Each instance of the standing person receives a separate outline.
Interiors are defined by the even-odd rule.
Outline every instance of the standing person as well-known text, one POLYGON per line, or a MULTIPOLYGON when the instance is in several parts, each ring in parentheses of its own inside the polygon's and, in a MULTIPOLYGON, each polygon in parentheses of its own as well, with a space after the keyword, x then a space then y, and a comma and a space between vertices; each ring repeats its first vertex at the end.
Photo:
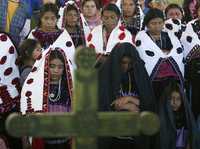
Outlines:
POLYGON ((160 149, 186 149, 190 148, 195 149, 199 149, 200 140, 199 139, 197 128, 194 118, 191 111, 190 106, 184 94, 183 89, 176 81, 173 81, 169 83, 169 84, 164 90, 161 98, 160 105, 160 121, 161 125, 160 132, 160 149))
POLYGON ((199 4, 199 1, 197 0, 184 0, 183 5, 183 9, 185 13, 184 21, 187 23, 196 18, 197 18, 198 14, 197 16, 197 8, 199 4))
POLYGON ((95 27, 101 24, 101 20, 99 8, 99 3, 98 5, 97 1, 93 0, 83 0, 82 3, 82 10, 83 16, 84 16, 89 27, 91 31, 95 28, 93 27, 95 27))
POLYGON ((65 7, 61 8, 59 11, 59 13, 64 13, 60 15, 62 16, 62 15, 64 16, 60 18, 63 20, 59 20, 58 24, 60 25, 58 26, 65 28, 67 30, 71 37, 73 41, 75 48, 77 48, 79 46, 85 46, 86 42, 86 35, 84 34, 89 34, 90 30, 88 27, 88 33, 84 30, 83 23, 81 15, 80 10, 74 1, 68 1, 65 5, 65 7))
MULTIPOLYGON (((31 72, 27 78, 22 88, 20 104, 22 114, 36 113, 43 112, 41 113, 54 112, 71 112, 72 92, 72 78, 71 74, 72 70, 70 68, 70 62, 68 61, 67 54, 63 49, 58 48, 52 49, 54 48, 50 48, 44 52, 40 60, 37 60, 31 72), (37 85, 40 84, 40 86, 37 85)), ((70 149, 70 138, 53 138, 51 139, 44 139, 40 140, 40 144, 38 144, 38 140, 33 140, 33 149, 43 148, 44 149, 51 149, 55 148, 60 149, 70 149)))
POLYGON ((119 26, 120 12, 119 8, 114 4, 109 4, 103 8, 102 13, 102 17, 103 25, 100 25, 94 28, 92 32, 89 35, 87 39, 87 42, 88 46, 95 49, 98 56, 98 61, 104 61, 105 59, 109 54, 112 50, 114 46, 118 43, 126 42, 133 43, 131 33, 122 26, 119 26))
POLYGON ((191 21, 187 24, 186 29, 181 38, 181 41, 184 48, 184 55, 186 62, 185 70, 186 76, 185 74, 186 82, 186 88, 188 93, 187 95, 191 103, 192 110, 196 120, 200 114, 199 105, 200 107, 200 102, 199 97, 200 99, 199 87, 200 77, 199 72, 200 52, 200 28, 199 29, 200 23, 200 19, 198 18, 196 19, 191 21))
POLYGON ((75 66, 74 60, 75 48, 70 36, 67 31, 63 29, 59 29, 56 24, 57 24, 57 19, 59 18, 58 13, 58 9, 56 5, 51 3, 47 3, 49 4, 46 4, 41 8, 40 17, 39 23, 37 28, 32 30, 28 38, 34 39, 38 40, 42 48, 46 49, 50 46, 57 47, 59 47, 68 51, 67 55, 70 62, 73 66, 74 68, 75 66))
POLYGON ((136 39, 136 43, 137 49, 141 57, 145 62, 145 66, 149 75, 151 79, 155 95, 156 95, 157 101, 159 101, 163 88, 167 86, 167 85, 171 79, 175 79, 179 81, 182 86, 184 81, 183 78, 184 73, 183 54, 183 49, 178 38, 175 37, 175 35, 166 33, 162 31, 164 24, 164 17, 163 12, 157 9, 150 9, 146 15, 144 19, 144 25, 146 26, 147 30, 141 31, 137 34, 136 39))
POLYGON ((3 141, 7 142, 8 148, 13 149, 23 148, 22 147, 22 145, 21 138, 15 138, 7 134, 5 127, 5 122, 9 114, 13 113, 14 112, 19 112, 19 105, 20 93, 19 72, 18 67, 16 64, 16 60, 18 55, 15 47, 11 40, 11 39, 8 35, 4 33, 0 33, 0 51, 1 49, 0 56, 0 106, 0 139, 5 140, 3 141))
POLYGON ((32 68, 32 67, 37 59, 38 58, 41 56, 42 52, 41 46, 38 41, 37 41, 33 39, 27 39, 23 41, 20 45, 18 49, 19 49, 20 69, 20 82, 21 86, 22 86, 28 75, 31 72, 32 68))
MULTIPOLYGON (((153 92, 148 74, 145 68, 143 60, 140 58, 138 53, 133 45, 129 43, 119 43, 114 47, 109 56, 107 60, 99 69, 99 111, 126 111, 135 112, 150 111, 155 112, 155 101, 153 92)), ((135 137, 126 137, 122 136, 120 137, 116 137, 112 138, 108 145, 112 146, 108 149, 119 149, 123 148, 130 149, 150 149, 150 143, 147 137, 143 136, 135 137)))
POLYGON ((131 33, 134 36, 136 36, 137 32, 141 30, 143 21, 144 15, 142 11, 138 0, 121 0, 122 17, 122 22, 125 26, 131 33))
POLYGON ((18 46, 21 40, 23 40, 28 34, 30 30, 30 26, 31 10, 32 9, 30 6, 29 1, 25 0, 1 0, 0 3, 0 30, 10 34, 12 40, 16 47, 17 46, 18 46))
POLYGON ((185 22, 183 22, 184 13, 182 8, 179 5, 175 4, 169 4, 165 10, 166 21, 165 22, 164 29, 163 31, 174 34, 178 39, 180 39, 182 35, 182 32, 185 31, 186 27, 185 22))
POLYGON ((165 12, 166 19, 171 19, 169 18, 176 19, 182 20, 184 16, 184 12, 182 8, 177 4, 171 3, 173 4, 170 4, 166 7, 165 12))

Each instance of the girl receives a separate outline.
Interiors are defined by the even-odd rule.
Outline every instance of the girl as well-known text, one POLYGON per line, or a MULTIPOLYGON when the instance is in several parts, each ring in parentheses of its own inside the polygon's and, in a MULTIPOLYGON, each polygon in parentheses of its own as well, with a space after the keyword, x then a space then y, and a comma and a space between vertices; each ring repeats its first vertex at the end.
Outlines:
POLYGON ((180 82, 183 87, 183 76, 184 72, 183 57, 183 50, 178 38, 175 37, 175 35, 167 33, 162 31, 164 23, 164 17, 163 12, 157 9, 150 9, 148 13, 146 15, 144 19, 144 23, 147 29, 146 31, 141 31, 137 34, 136 39, 136 43, 137 49, 141 57, 145 62, 145 66, 150 77, 153 85, 153 87, 157 100, 159 100, 163 88, 166 87, 170 80, 174 78, 180 82))
POLYGON ((28 75, 31 72, 32 68, 32 67, 39 56, 41 56, 42 52, 40 44, 36 40, 32 39, 27 39, 22 42, 22 43, 19 47, 20 55, 21 71, 21 75, 20 80, 21 86, 22 86, 28 75))
POLYGON ((99 12, 99 7, 96 0, 83 0, 82 3, 82 8, 83 16, 84 16, 91 31, 93 30, 93 28, 101 24, 101 20, 99 12))
POLYGON ((39 25, 37 26, 39 27, 31 31, 30 35, 29 33, 29 38, 33 39, 37 39, 40 43, 42 47, 42 48, 47 49, 50 45, 54 47, 59 47, 67 51, 67 55, 70 61, 73 65, 75 67, 74 59, 75 49, 74 45, 67 31, 62 29, 58 29, 56 23, 57 25, 57 19, 59 18, 58 13, 58 9, 56 5, 51 3, 47 3, 41 8, 39 25))
POLYGON ((142 11, 138 0, 123 0, 121 1, 122 17, 122 21, 123 23, 126 27, 132 34, 132 35, 136 36, 136 35, 139 30, 141 30, 143 19, 144 15, 142 11))
MULTIPOLYGON (((71 73, 70 64, 66 56, 66 52, 59 48, 53 49, 51 48, 43 53, 43 57, 39 60, 37 60, 31 72, 26 80, 22 89, 21 100, 21 112, 24 114, 42 112, 71 112, 72 88, 72 80, 71 73), (38 84, 42 84, 39 87, 38 84)), ((45 139, 39 140, 37 139, 33 140, 33 148, 39 148, 50 149, 54 148, 63 149, 70 148, 70 138, 54 138, 52 139, 45 139), (40 141, 40 146, 39 144, 40 141)))
POLYGON ((94 48, 95 49, 99 59, 96 61, 104 61, 109 54, 112 50, 114 46, 118 43, 126 42, 133 43, 131 33, 122 26, 119 26, 120 12, 119 8, 114 4, 109 4, 103 8, 102 13, 102 17, 103 25, 100 25, 94 28, 92 32, 89 35, 87 39, 87 44, 90 48, 94 48))
POLYGON ((63 27, 68 31, 72 39, 75 46, 75 47, 82 46, 80 45, 85 46, 85 36, 83 30, 82 22, 80 22, 81 20, 80 12, 79 9, 75 3, 74 2, 72 3, 68 3, 64 9, 64 10, 63 27))
POLYGON ((173 81, 169 83, 169 84, 164 90, 163 94, 162 95, 160 109, 160 120, 161 124, 160 135, 160 145, 161 145, 160 149, 184 149, 188 148, 197 149, 199 148, 199 141, 197 129, 190 108, 189 104, 185 98, 183 91, 183 88, 175 81, 173 81))

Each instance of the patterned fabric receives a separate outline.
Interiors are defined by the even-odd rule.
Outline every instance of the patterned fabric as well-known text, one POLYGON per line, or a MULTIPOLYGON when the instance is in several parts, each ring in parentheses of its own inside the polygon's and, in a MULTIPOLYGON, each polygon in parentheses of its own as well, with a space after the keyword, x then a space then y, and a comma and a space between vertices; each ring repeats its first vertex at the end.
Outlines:
MULTIPOLYGON (((19 7, 15 13, 15 14, 12 19, 10 26, 10 30, 9 34, 11 35, 12 40, 13 40, 15 45, 18 45, 20 41, 20 37, 19 35, 23 28, 26 21, 26 19, 30 18, 29 11, 29 4, 25 2, 27 1, 21 0, 20 3, 19 7)), ((0 3, 0 30, 5 31, 6 24, 7 10, 7 0, 1 0, 0 3)))
MULTIPOLYGON (((52 102, 49 98, 48 105, 48 112, 69 112, 71 109, 71 101, 69 95, 69 94, 66 90, 64 85, 62 83, 61 88, 61 96, 59 100, 54 102, 52 102)), ((56 84, 50 84, 50 94, 52 94, 52 93, 57 96, 59 88, 58 84, 54 85, 56 84)))
POLYGON ((20 98, 19 92, 20 88, 19 79, 19 73, 18 66, 15 64, 17 56, 17 53, 15 48, 9 37, 5 34, 4 33, 0 33, 0 113, 3 113, 11 111, 14 108, 19 105, 19 96, 20 98))
POLYGON ((76 32, 70 33, 69 33, 73 41, 75 48, 81 45, 85 45, 85 39, 84 34, 77 25, 77 29, 76 32))
POLYGON ((70 67, 70 64, 67 57, 66 52, 68 52, 61 49, 57 48, 54 49, 50 48, 48 50, 44 51, 42 56, 36 62, 33 67, 31 72, 27 78, 23 86, 21 94, 21 99, 20 103, 21 111, 23 114, 35 112, 49 112, 49 96, 50 92, 49 93, 50 83, 50 77, 49 62, 49 58, 51 51, 56 50, 57 50, 63 55, 65 62, 65 71, 63 71, 65 77, 67 78, 63 78, 65 88, 67 97, 67 99, 72 99, 72 79, 70 67), (38 100, 33 100, 33 99, 37 99, 38 100), (40 84, 40 86, 37 85, 40 84))
POLYGON ((44 47, 44 49, 46 49, 55 42, 58 37, 59 37, 63 30, 59 30, 56 32, 44 32, 39 29, 36 29, 33 33, 32 31, 33 36, 39 41, 42 47, 44 47))

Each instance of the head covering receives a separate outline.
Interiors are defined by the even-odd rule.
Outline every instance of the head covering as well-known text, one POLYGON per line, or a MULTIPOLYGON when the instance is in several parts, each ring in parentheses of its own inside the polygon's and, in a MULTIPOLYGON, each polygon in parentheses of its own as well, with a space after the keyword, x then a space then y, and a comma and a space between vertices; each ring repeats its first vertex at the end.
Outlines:
POLYGON ((66 9, 68 12, 67 8, 68 10, 68 7, 70 7, 70 9, 73 8, 69 6, 74 6, 73 7, 77 10, 80 22, 79 26, 81 31, 81 33, 85 34, 82 36, 86 38, 82 39, 84 40, 83 43, 85 43, 87 37, 90 32, 90 29, 87 22, 84 17, 80 10, 75 1, 70 0, 66 2, 64 7, 60 8, 59 13, 59 14, 61 17, 59 19, 57 24, 59 28, 63 28, 64 26, 64 14, 66 9))
MULTIPOLYGON (((144 17, 144 14, 140 6, 139 0, 133 0, 135 4, 136 8, 135 6, 136 20, 136 28, 138 31, 141 30, 144 17)), ((118 1, 120 0, 117 1, 118 6, 120 2, 120 7, 122 10, 122 4, 121 4, 123 0, 118 1)), ((123 13, 122 16, 123 18, 123 13)))
POLYGON ((31 112, 47 112, 48 110, 48 100, 49 94, 50 78, 49 61, 49 57, 51 53, 53 50, 57 50, 62 54, 65 64, 64 74, 67 78, 63 80, 66 86, 67 91, 69 94, 70 101, 72 98, 72 79, 70 67, 70 63, 68 60, 67 55, 67 51, 64 50, 60 48, 54 48, 50 47, 50 48, 42 53, 41 57, 38 58, 26 80, 24 83, 21 94, 20 106, 22 114, 28 113, 31 112))
POLYGON ((0 112, 2 113, 11 111, 12 109, 16 107, 16 105, 19 105, 19 100, 20 96, 19 91, 20 93, 19 72, 18 67, 16 64, 17 57, 18 55, 15 47, 7 34, 3 33, 0 33, 0 112))
POLYGON ((116 4, 109 3, 108 5, 104 6, 102 10, 102 15, 104 12, 105 11, 111 11, 115 13, 118 17, 118 19, 121 15, 120 9, 118 8, 116 4))
POLYGON ((158 18, 160 18, 164 20, 164 15, 162 11, 158 9, 150 9, 147 13, 144 18, 144 20, 143 24, 146 26, 149 22, 150 21, 153 19, 158 18))
POLYGON ((187 129, 189 136, 190 146, 191 144, 192 149, 199 149, 200 146, 199 133, 196 126, 194 118, 192 114, 190 106, 187 100, 182 87, 175 81, 171 81, 168 86, 165 88, 161 98, 160 109, 160 120, 161 124, 160 133, 160 141, 161 141, 160 145, 161 145, 160 149, 176 149, 176 141, 177 133, 176 129, 180 126, 176 122, 175 112, 173 112, 170 102, 171 98, 171 93, 175 90, 173 89, 178 87, 178 91, 181 94, 182 104, 178 112, 179 112, 179 119, 176 119, 180 121, 180 117, 182 125, 185 125, 186 130, 187 129))
POLYGON ((123 56, 127 55, 131 57, 133 69, 133 76, 135 79, 136 84, 139 94, 140 103, 140 107, 141 111, 147 110, 150 111, 155 111, 154 107, 155 107, 154 97, 149 77, 148 76, 147 72, 144 66, 144 62, 140 58, 138 53, 133 45, 129 43, 118 43, 113 49, 109 56, 107 61, 100 67, 99 72, 99 100, 100 110, 103 111, 112 110, 110 109, 110 105, 117 97, 117 95, 120 89, 121 77, 122 74, 120 62, 123 56))

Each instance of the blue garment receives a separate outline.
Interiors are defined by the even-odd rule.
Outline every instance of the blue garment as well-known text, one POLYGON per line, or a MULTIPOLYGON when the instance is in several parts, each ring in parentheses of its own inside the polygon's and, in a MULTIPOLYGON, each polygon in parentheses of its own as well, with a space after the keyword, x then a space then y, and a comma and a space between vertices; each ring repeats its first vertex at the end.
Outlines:
MULTIPOLYGON (((9 35, 10 33, 11 38, 16 46, 19 44, 20 40, 20 33, 22 30, 25 24, 26 20, 30 18, 31 16, 31 11, 30 4, 26 1, 28 0, 20 0, 20 4, 15 13, 11 21, 9 35)), ((1 31, 5 31, 6 25, 7 13, 8 1, 6 0, 1 0, 0 3, 0 29, 1 31)))

